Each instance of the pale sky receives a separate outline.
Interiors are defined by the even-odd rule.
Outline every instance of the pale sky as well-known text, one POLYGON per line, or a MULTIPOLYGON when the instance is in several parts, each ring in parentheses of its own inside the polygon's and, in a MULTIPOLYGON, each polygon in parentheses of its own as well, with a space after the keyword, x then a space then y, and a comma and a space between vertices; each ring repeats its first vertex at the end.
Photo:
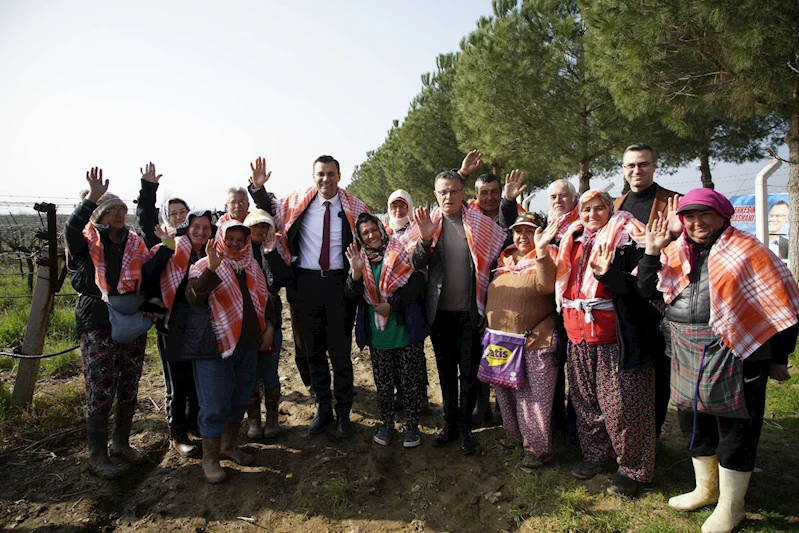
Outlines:
MULTIPOLYGON (((168 194, 184 197, 193 207, 222 208, 226 188, 247 183, 250 161, 264 155, 273 174, 268 187, 279 196, 311 182, 312 161, 321 154, 331 154, 341 162, 342 187, 348 183, 354 167, 382 143, 393 119, 403 120, 411 100, 421 89, 420 75, 434 70, 437 54, 457 51, 460 39, 475 28, 478 17, 491 14, 490 0, 295 2, 256 1, 218 2, 199 1, 135 2, 2 0, 0 10, 0 211, 8 210, 8 204, 37 198, 70 205, 84 186, 86 169, 99 165, 111 182, 110 190, 128 201, 138 196, 139 168, 151 160, 163 175, 158 202, 168 194)), ((748 181, 763 165, 742 166, 720 165, 714 168, 721 193, 750 192, 748 181)), ((661 182, 683 191, 699 185, 697 170, 691 168, 661 182)), ((773 183, 784 186, 788 169, 783 166, 773 183)), ((442 162, 442 168, 456 166, 459 162, 442 162)), ((608 180, 595 180, 594 185, 601 186, 608 180)))

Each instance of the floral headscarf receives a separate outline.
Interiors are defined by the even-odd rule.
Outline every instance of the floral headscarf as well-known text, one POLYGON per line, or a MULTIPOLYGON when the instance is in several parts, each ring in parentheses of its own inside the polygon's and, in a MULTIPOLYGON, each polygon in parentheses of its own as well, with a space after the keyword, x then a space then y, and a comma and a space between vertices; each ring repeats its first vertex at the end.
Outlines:
POLYGON ((383 260, 384 254, 389 241, 389 237, 383 225, 379 219, 369 213, 364 212, 359 215, 355 224, 355 236, 370 263, 377 263, 383 260), (361 225, 370 222, 374 223, 381 234, 381 245, 379 249, 374 249, 367 246, 363 241, 360 234, 360 229, 361 225))

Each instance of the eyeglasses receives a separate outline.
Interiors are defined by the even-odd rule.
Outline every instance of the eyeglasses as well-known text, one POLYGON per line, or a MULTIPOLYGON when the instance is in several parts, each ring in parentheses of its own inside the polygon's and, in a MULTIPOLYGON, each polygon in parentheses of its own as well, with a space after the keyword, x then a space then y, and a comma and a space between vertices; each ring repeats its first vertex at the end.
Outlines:
POLYGON ((440 190, 435 190, 434 192, 438 195, 444 197, 442 196, 452 195, 463 192, 465 190, 462 188, 458 189, 440 190))
POLYGON ((228 204, 233 205, 245 205, 249 204, 248 200, 244 199, 245 200, 230 200, 229 199, 228 204))
POLYGON ((652 164, 652 162, 646 161, 638 163, 630 163, 622 165, 624 169, 629 170, 633 170, 637 167, 643 170, 649 168, 652 164))
POLYGON ((110 216, 126 215, 128 210, 127 207, 117 207, 115 208, 111 208, 106 210, 106 213, 112 215, 110 216))

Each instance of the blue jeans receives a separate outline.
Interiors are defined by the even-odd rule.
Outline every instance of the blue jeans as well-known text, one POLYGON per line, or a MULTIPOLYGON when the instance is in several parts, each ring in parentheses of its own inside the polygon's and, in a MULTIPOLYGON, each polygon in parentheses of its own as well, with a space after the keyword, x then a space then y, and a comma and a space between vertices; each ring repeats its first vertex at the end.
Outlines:
POLYGON ((283 335, 281 329, 276 329, 274 335, 275 353, 272 354, 258 353, 257 358, 256 387, 262 381, 265 389, 280 389, 280 384, 278 370, 279 359, 283 341, 283 335))
POLYGON ((193 361, 194 376, 199 404, 198 426, 203 437, 218 438, 223 434, 229 424, 237 424, 241 422, 246 411, 248 400, 255 385, 257 353, 254 349, 240 354, 235 353, 227 359, 218 358, 193 361))

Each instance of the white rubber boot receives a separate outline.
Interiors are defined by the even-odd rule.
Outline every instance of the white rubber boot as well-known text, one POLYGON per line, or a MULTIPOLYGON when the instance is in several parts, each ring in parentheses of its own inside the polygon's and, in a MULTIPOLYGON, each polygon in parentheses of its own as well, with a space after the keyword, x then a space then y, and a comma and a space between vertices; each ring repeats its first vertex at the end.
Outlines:
POLYGON ((681 511, 693 511, 703 507, 717 503, 719 498, 719 470, 717 458, 714 454, 713 456, 698 457, 692 458, 693 467, 695 472, 696 486, 693 491, 677 496, 670 498, 667 505, 681 511))
POLYGON ((745 498, 752 472, 741 472, 719 467, 719 487, 720 493, 718 503, 714 511, 702 526, 702 533, 730 533, 734 527, 745 518, 744 505, 745 498))

